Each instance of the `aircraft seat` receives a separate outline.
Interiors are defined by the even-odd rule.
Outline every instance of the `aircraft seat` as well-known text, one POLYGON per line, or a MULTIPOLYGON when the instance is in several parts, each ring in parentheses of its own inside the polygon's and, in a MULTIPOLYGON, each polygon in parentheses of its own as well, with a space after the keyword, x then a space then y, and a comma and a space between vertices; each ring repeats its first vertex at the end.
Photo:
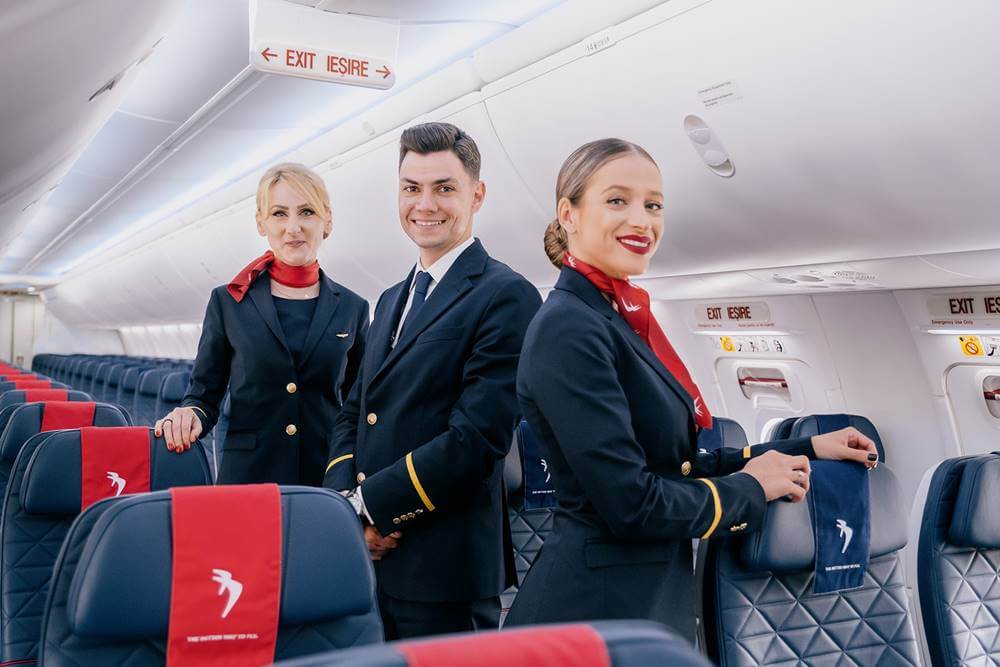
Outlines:
POLYGON ((508 512, 517 577, 517 586, 513 586, 501 595, 501 605, 504 617, 512 604, 517 590, 541 549, 546 538, 552 529, 554 512, 551 508, 525 509, 524 502, 524 485, 521 458, 522 442, 525 437, 530 437, 530 431, 527 422, 522 420, 516 428, 510 452, 505 462, 504 476, 508 499, 508 512))
MULTIPOLYGON (((81 512, 81 434, 79 428, 51 432, 47 438, 29 440, 17 457, 6 489, 0 525, 0 664, 37 659, 42 617, 53 566, 64 538, 73 520, 81 512)), ((182 456, 168 451, 162 438, 155 438, 148 429, 150 446, 150 489, 157 490, 173 487, 211 484, 211 475, 204 449, 197 445, 182 456)))
POLYGON ((764 434, 764 440, 769 441, 784 440, 790 438, 791 430, 798 417, 790 417, 778 420, 771 420, 769 432, 764 434))
POLYGON ((16 380, 0 382, 0 394, 8 391, 28 389, 45 389, 49 388, 58 389, 67 389, 70 387, 64 383, 47 380, 29 379, 27 380, 16 380))
MULTIPOLYGON (((167 490, 93 504, 73 522, 55 565, 42 628, 40 662, 48 667, 127 664, 136 667, 164 665, 170 609, 172 574, 171 496, 167 490)), ((376 604, 374 572, 356 514, 344 498, 326 489, 290 486, 281 488, 282 514, 282 590, 275 660, 283 660, 348 647, 382 642, 382 628, 376 604)))
POLYGON ((739 423, 732 419, 720 417, 713 417, 713 429, 701 429, 698 435, 697 446, 701 449, 711 451, 725 447, 743 448, 749 444, 745 431, 739 423))
POLYGON ((122 361, 112 365, 108 372, 105 384, 103 396, 95 397, 105 402, 113 403, 117 404, 119 384, 125 371, 136 364, 126 361, 122 361))
POLYGON ((191 373, 184 370, 170 372, 164 377, 159 388, 154 412, 156 420, 178 406, 185 396, 191 373))
POLYGON ((101 396, 103 401, 104 390, 107 380, 107 376, 110 369, 117 362, 112 359, 105 359, 98 364, 94 372, 90 387, 85 389, 93 396, 101 396))
POLYGON ((917 578, 920 607, 930 656, 934 665, 1000 665, 1000 520, 996 501, 1000 494, 1000 456, 992 454, 954 458, 944 461, 933 470, 927 490, 926 502, 913 509, 922 513, 917 550, 917 578))
POLYGON ((901 552, 907 541, 907 527, 898 485, 893 473, 883 464, 870 472, 871 514, 871 556, 862 587, 818 595, 813 593, 815 542, 808 503, 770 502, 761 532, 737 538, 714 538, 706 542, 703 595, 703 617, 708 655, 721 667, 760 665, 920 665, 919 649, 910 613, 904 578, 901 552))
POLYGON ((276 667, 405 667, 409 664, 434 664, 433 656, 443 650, 442 658, 457 656, 467 667, 497 667, 567 665, 566 656, 573 655, 577 660, 571 664, 587 665, 586 657, 575 644, 564 642, 561 632, 596 632, 596 641, 605 645, 611 667, 658 667, 664 665, 680 667, 711 667, 687 642, 669 632, 664 626, 648 621, 630 621, 598 621, 585 624, 540 626, 493 632, 468 633, 348 649, 278 663, 276 667), (413 649, 420 650, 425 659, 408 662, 408 654, 413 649))
MULTIPOLYGON (((43 402, 21 404, 13 411, 5 428, 0 436, 0 496, 4 493, 14 462, 21 449, 30 439, 52 431, 42 431, 45 413, 51 403, 43 402)), ((131 425, 126 414, 117 406, 101 403, 96 403, 91 426, 127 426, 131 425)))
POLYGON ((883 444, 877 430, 872 422, 864 416, 845 414, 824 414, 805 416, 795 420, 790 429, 788 437, 793 438, 806 437, 838 430, 851 426, 870 438, 874 440, 881 462, 885 462, 885 454, 883 444))
POLYGON ((119 380, 117 390, 116 397, 113 402, 123 408, 132 416, 133 421, 135 417, 134 410, 135 393, 142 373, 156 367, 149 365, 132 365, 125 368, 119 380))
POLYGON ((133 397, 132 412, 135 423, 143 425, 153 425, 158 417, 156 413, 157 401, 160 391, 160 386, 165 378, 178 370, 172 367, 162 367, 144 371, 140 374, 133 397))
POLYGON ((65 400, 77 402, 93 402, 93 398, 88 393, 72 390, 44 390, 31 390, 32 400, 28 400, 28 390, 12 390, 0 394, 0 435, 9 422, 10 417, 19 406, 29 402, 57 400, 64 400, 56 396, 62 396, 61 392, 65 392, 65 400))

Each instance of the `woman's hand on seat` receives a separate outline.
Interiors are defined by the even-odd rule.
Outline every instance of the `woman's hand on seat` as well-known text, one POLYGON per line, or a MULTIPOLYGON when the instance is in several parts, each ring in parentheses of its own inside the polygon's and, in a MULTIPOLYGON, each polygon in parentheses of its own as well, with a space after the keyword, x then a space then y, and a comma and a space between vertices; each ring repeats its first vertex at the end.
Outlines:
POLYGON ((202 433, 202 423, 195 410, 189 407, 177 407, 155 423, 154 432, 157 437, 162 436, 166 443, 167 449, 180 453, 189 449, 202 433))
POLYGON ((811 440, 814 451, 818 459, 853 461, 864 464, 870 469, 877 465, 878 457, 877 449, 873 440, 861 433, 853 427, 848 427, 843 429, 829 433, 812 436, 811 440))
POLYGON ((809 488, 810 467, 808 458, 804 456, 792 456, 775 451, 769 451, 748 461, 741 471, 755 478, 763 489, 768 502, 781 498, 787 498, 793 502, 799 502, 804 499, 809 488))

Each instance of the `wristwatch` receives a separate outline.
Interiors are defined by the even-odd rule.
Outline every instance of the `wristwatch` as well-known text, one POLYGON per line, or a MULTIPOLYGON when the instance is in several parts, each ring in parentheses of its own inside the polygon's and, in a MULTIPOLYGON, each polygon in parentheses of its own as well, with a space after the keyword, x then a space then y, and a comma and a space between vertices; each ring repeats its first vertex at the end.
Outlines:
POLYGON ((354 489, 342 492, 342 495, 349 501, 359 518, 364 518, 363 501, 357 492, 358 490, 356 486, 354 489))

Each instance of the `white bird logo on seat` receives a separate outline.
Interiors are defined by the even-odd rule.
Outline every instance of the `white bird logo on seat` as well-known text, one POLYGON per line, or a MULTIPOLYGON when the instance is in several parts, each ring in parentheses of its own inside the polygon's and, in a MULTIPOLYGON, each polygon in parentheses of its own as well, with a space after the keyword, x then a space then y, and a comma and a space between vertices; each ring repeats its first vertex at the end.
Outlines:
POLYGON ((844 544, 840 553, 845 553, 853 537, 853 529, 842 519, 837 519, 836 524, 839 530, 839 536, 844 539, 844 544))
POLYGON ((116 487, 115 497, 122 495, 122 494, 127 483, 127 480, 121 477, 115 471, 108 471, 106 474, 107 479, 111 481, 112 486, 116 487))
POLYGON ((544 472, 546 473, 546 477, 545 482, 547 483, 551 480, 551 475, 548 471, 548 466, 547 462, 544 458, 540 460, 541 464, 544 472))
POLYGON ((703 412, 702 410, 701 399, 700 397, 694 397, 694 409, 696 416, 702 416, 703 412))
POLYGON ((243 592, 243 585, 238 581, 232 578, 232 574, 229 571, 220 569, 212 569, 213 574, 212 581, 221 584, 217 595, 221 595, 228 591, 228 597, 227 602, 221 616, 224 620, 233 608, 243 592))

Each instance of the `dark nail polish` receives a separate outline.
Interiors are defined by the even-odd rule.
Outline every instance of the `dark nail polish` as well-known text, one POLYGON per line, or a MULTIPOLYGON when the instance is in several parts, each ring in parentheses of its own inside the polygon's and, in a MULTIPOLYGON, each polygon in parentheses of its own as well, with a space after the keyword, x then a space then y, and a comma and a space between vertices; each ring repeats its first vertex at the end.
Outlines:
POLYGON ((876 453, 869 453, 867 459, 868 457, 868 460, 873 462, 878 460, 878 454, 876 453))

